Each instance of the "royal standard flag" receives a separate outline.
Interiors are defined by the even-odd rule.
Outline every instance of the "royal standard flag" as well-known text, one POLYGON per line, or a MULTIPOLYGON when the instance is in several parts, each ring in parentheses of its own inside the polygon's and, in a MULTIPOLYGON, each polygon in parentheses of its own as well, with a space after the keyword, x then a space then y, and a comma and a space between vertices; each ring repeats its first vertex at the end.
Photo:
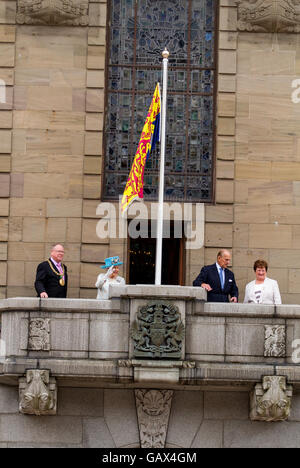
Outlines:
POLYGON ((160 96, 160 88, 158 83, 155 90, 143 129, 139 143, 131 169, 122 198, 121 205, 121 213, 125 212, 129 205, 136 199, 143 199, 143 194, 144 172, 146 162, 157 141, 159 140, 160 120, 161 103, 160 96))

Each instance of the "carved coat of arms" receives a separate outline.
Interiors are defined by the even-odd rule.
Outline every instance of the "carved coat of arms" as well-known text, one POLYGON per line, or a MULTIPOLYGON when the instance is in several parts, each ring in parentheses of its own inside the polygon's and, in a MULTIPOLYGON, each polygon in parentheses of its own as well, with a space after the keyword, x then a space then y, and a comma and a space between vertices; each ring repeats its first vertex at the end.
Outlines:
POLYGON ((137 314, 136 319, 131 328, 131 336, 134 341, 134 357, 161 358, 165 358, 180 359, 185 330, 178 308, 172 304, 164 301, 152 301, 146 305, 139 307, 137 314))

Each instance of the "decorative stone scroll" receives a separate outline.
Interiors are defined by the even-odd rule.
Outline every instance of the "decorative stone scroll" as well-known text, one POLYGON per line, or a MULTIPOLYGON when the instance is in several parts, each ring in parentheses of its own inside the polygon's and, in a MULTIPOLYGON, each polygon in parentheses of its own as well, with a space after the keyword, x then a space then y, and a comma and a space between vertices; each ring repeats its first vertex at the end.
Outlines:
POLYGON ((49 371, 45 370, 32 369, 26 371, 26 378, 19 378, 19 411, 24 414, 39 415, 55 415, 57 406, 57 392, 56 381, 54 378, 50 378, 49 371))
POLYGON ((87 26, 89 21, 88 12, 88 0, 77 1, 75 0, 17 0, 18 7, 16 19, 18 24, 52 25, 75 26, 87 26))
POLYGON ((38 318, 34 319, 30 319, 29 326, 28 350, 39 350, 50 351, 50 319, 38 318))
POLYGON ((291 33, 300 32, 300 0, 236 0, 238 7, 238 30, 243 31, 266 32, 289 32, 291 33))
POLYGON ((173 393, 173 390, 155 390, 139 389, 135 391, 136 403, 140 436, 141 448, 164 448, 166 437, 173 393))
POLYGON ((286 376, 264 376, 262 384, 258 383, 250 396, 250 419, 260 421, 283 421, 287 419, 290 413, 292 390, 292 386, 286 384, 286 376))
POLYGON ((265 325, 265 332, 264 355, 266 357, 285 357, 286 352, 285 335, 285 325, 265 325))
POLYGON ((139 307, 136 317, 136 319, 131 328, 131 336, 134 341, 134 357, 180 359, 185 330, 178 307, 166 301, 159 300, 149 302, 147 305, 139 307))

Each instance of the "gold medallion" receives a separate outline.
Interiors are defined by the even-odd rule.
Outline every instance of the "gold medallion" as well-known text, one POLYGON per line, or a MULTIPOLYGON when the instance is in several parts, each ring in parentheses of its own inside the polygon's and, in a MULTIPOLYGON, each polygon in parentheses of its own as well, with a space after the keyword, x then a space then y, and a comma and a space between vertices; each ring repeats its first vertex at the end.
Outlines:
POLYGON ((65 284, 65 282, 63 278, 62 277, 59 281, 59 284, 62 286, 66 285, 65 284))

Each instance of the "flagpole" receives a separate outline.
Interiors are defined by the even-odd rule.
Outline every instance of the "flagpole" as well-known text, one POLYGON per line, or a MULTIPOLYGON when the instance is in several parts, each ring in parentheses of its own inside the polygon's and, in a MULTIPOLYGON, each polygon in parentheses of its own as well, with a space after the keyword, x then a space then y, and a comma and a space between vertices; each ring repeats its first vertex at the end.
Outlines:
POLYGON ((166 122, 167 89, 168 65, 168 61, 169 53, 166 48, 162 53, 163 59, 163 90, 162 95, 161 118, 161 140, 160 165, 159 188, 159 196, 157 216, 156 250, 155 277, 155 285, 161 285, 162 254, 163 223, 163 212, 164 190, 164 177, 165 155, 165 144, 166 122))

